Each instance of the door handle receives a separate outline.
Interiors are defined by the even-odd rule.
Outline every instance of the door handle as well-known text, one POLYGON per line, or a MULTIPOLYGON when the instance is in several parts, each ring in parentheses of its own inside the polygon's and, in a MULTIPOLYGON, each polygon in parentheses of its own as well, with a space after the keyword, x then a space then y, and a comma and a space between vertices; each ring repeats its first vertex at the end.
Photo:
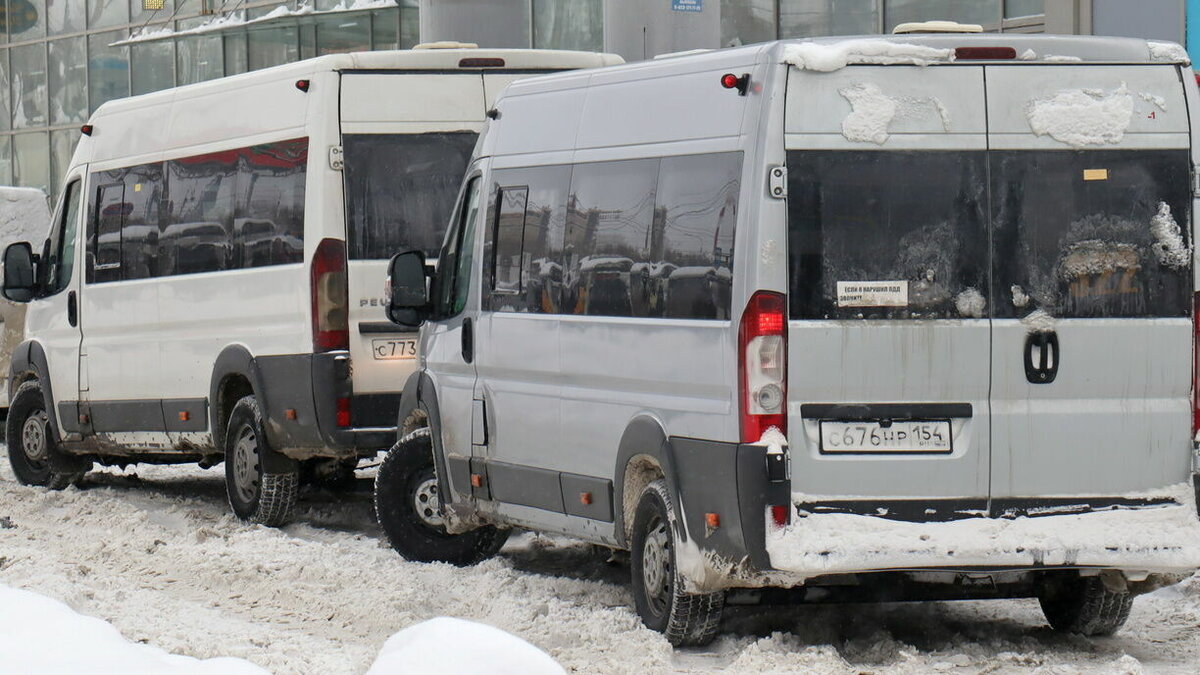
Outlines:
POLYGON ((1030 383, 1039 384, 1049 384, 1055 380, 1060 361, 1060 349, 1057 333, 1053 331, 1041 331, 1028 334, 1025 345, 1024 362, 1027 379, 1030 383))
POLYGON ((461 331, 461 338, 462 342, 461 349, 462 356, 465 363, 469 364, 473 362, 473 348, 474 344, 473 333, 473 324, 472 319, 468 317, 463 319, 461 331))
POLYGON ((67 303, 68 320, 71 327, 76 327, 78 323, 78 315, 77 296, 74 290, 68 292, 67 303))

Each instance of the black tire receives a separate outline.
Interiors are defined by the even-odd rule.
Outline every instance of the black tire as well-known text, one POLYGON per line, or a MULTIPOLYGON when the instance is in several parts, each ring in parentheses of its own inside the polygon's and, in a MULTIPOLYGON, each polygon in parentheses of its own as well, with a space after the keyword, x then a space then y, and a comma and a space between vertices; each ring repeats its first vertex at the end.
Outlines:
POLYGON ((233 407, 226 430, 225 447, 225 470, 227 495, 232 510, 240 519, 270 526, 280 526, 290 521, 297 498, 298 484, 298 463, 274 451, 268 446, 261 411, 254 396, 246 396, 239 400, 233 407))
POLYGON ((642 493, 634 518, 630 557, 633 594, 638 614, 648 628, 664 633, 669 643, 676 647, 707 645, 716 636, 724 606, 725 592, 690 594, 683 591, 683 581, 678 572, 675 537, 676 515, 664 480, 657 480, 650 483, 642 493))
POLYGON ((448 534, 442 524, 443 514, 434 466, 431 437, 428 429, 420 429, 409 434, 389 450, 379 468, 375 481, 375 509, 378 520, 390 545, 406 560, 418 562, 444 562, 459 566, 473 565, 492 557, 499 551, 509 536, 509 530, 484 526, 459 534, 448 534))
POLYGON ((5 426, 6 434, 11 441, 7 446, 10 464, 17 479, 22 484, 40 486, 55 490, 61 490, 79 481, 91 465, 89 461, 67 455, 58 450, 55 434, 50 427, 43 394, 39 381, 31 380, 21 384, 13 396, 5 426))
POLYGON ((1039 593, 1039 599, 1043 612, 1051 626, 1056 631, 1087 636, 1108 636, 1116 633, 1128 619, 1134 598, 1130 593, 1110 591, 1099 576, 1081 577, 1075 575, 1048 580, 1039 593))

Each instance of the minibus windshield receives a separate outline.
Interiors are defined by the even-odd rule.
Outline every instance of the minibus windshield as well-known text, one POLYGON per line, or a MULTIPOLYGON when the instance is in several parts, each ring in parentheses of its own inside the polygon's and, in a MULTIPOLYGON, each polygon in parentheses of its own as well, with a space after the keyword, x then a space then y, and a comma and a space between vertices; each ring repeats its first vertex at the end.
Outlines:
POLYGON ((440 247, 452 208, 478 134, 472 130, 416 134, 347 134, 343 137, 347 232, 350 259, 386 259, 395 253, 406 250, 420 250, 433 258, 440 247))

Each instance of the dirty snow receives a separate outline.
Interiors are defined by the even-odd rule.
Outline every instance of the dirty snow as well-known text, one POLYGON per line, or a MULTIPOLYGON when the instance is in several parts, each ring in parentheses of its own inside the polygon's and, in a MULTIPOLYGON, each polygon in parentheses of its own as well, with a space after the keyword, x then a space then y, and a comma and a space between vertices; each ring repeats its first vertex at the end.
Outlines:
POLYGON ((955 307, 960 316, 972 318, 979 318, 983 316, 986 308, 986 300, 978 289, 971 287, 959 293, 955 298, 955 307))
POLYGON ((671 650, 661 636, 643 627, 632 608, 626 563, 613 561, 590 546, 555 537, 524 535, 514 537, 498 558, 468 569, 404 562, 382 543, 366 494, 337 498, 321 492, 304 495, 296 523, 280 530, 240 524, 227 513, 220 468, 153 467, 90 473, 83 488, 54 493, 16 485, 6 462, 0 458, 0 583, 54 597, 81 613, 109 621, 128 639, 188 657, 239 657, 276 673, 365 673, 391 634, 437 616, 453 616, 498 627, 545 651, 570 673, 661 673, 760 672, 826 675, 914 675, 934 672, 1056 675, 1131 672, 1194 675, 1200 652, 1200 577, 1138 599, 1127 627, 1114 638, 1086 640, 1051 633, 1033 600, 827 605, 770 608, 728 607, 719 640, 705 649, 671 650))
POLYGON ((1180 227, 1172 216, 1169 205, 1164 202, 1160 202, 1157 213, 1151 220, 1151 232, 1156 240, 1152 246, 1153 250, 1161 264, 1172 269, 1179 269, 1185 267, 1192 261, 1192 251, 1190 246, 1186 245, 1180 227))
POLYGON ((1039 136, 1048 135, 1058 141, 1077 147, 1120 143, 1132 120, 1133 98, 1123 82, 1117 89, 1110 91, 1095 89, 1082 89, 1064 90, 1049 98, 1031 100, 1026 109, 1027 118, 1032 131, 1039 136))
POLYGON ((808 42, 786 45, 783 55, 783 61, 802 69, 823 72, 832 72, 853 64, 869 64, 886 65, 903 64, 924 66, 937 62, 949 62, 954 60, 953 50, 878 39, 859 39, 830 43, 820 43, 808 42))
POLYGON ((1185 48, 1179 44, 1171 42, 1147 41, 1147 44, 1152 60, 1163 62, 1180 63, 1186 65, 1191 63, 1190 58, 1185 48))

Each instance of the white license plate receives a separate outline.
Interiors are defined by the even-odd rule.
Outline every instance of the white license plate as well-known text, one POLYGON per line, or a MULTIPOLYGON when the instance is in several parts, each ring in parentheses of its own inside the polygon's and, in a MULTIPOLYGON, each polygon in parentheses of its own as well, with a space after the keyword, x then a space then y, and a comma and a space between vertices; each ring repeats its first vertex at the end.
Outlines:
POLYGON ((885 426, 878 422, 863 421, 853 422, 820 421, 820 450, 824 453, 952 453, 951 425, 949 421, 897 421, 885 426))
POLYGON ((417 337, 411 338, 385 339, 372 339, 372 352, 375 360, 404 360, 415 359, 417 355, 417 337))

